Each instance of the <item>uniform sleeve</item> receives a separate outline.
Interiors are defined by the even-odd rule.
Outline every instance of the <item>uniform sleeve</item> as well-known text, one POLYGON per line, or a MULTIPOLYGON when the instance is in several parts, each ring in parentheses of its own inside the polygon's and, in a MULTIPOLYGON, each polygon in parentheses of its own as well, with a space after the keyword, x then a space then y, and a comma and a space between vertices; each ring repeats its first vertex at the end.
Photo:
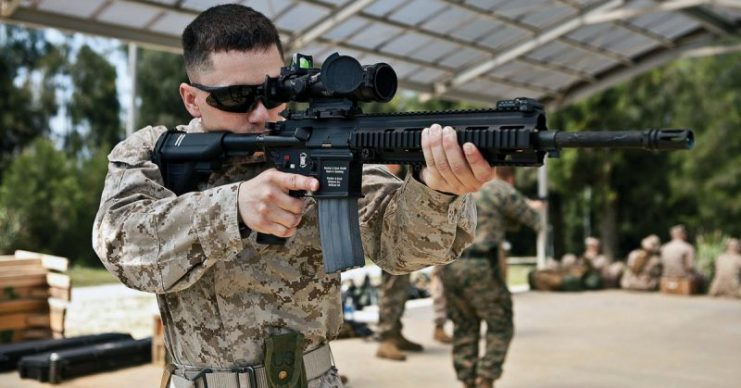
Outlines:
POLYGON ((476 206, 470 195, 458 196, 446 194, 431 189, 408 174, 404 182, 380 166, 369 166, 364 169, 363 182, 363 198, 359 201, 360 209, 360 225, 365 255, 386 271, 393 274, 404 274, 427 266, 447 263, 457 258, 465 247, 472 242, 476 224, 476 206))
POLYGON ((538 212, 529 206, 524 196, 516 190, 512 189, 509 194, 504 196, 502 210, 505 217, 519 223, 524 224, 536 231, 540 231, 541 226, 538 212))
POLYGON ((239 232, 237 210, 238 183, 216 187, 208 190, 178 196, 164 187, 159 169, 151 160, 151 151, 158 137, 165 129, 149 127, 139 131, 117 146, 109 156, 109 168, 100 205, 93 228, 93 246, 104 265, 127 286, 139 290, 156 293, 175 292, 186 288, 195 283, 213 263, 233 257, 242 249, 242 240, 239 232))

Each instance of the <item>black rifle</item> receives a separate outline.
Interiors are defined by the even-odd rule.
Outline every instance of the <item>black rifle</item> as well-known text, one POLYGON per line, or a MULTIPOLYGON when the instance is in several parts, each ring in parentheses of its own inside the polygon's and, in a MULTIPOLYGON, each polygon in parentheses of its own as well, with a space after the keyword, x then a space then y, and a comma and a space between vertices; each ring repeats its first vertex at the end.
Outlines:
MULTIPOLYGON (((270 124, 264 134, 236 134, 228 132, 213 132, 192 134, 173 130, 165 133, 158 139, 152 160, 159 166, 166 187, 178 195, 195 190, 230 157, 248 155, 261 150, 278 170, 318 178, 321 187, 311 195, 318 201, 320 235, 326 273, 330 273, 365 265, 359 228, 357 198, 361 196, 362 164, 409 164, 419 168, 424 165, 420 131, 434 123, 455 128, 459 144, 472 142, 492 166, 542 166, 546 153, 556 157, 560 148, 600 147, 663 150, 692 148, 693 132, 685 129, 650 129, 638 131, 605 131, 568 133, 547 129, 544 107, 535 100, 526 98, 498 101, 495 109, 459 111, 376 114, 363 114, 357 103, 370 101, 389 102, 397 90, 397 79, 394 70, 384 62, 362 67, 354 58, 334 53, 319 68, 313 68, 312 57, 295 54, 292 66, 283 68, 279 77, 267 77, 258 94, 266 102, 309 102, 308 109, 282 112, 286 120, 270 124)), ((258 243, 282 244, 286 239, 258 233, 258 243)), ((295 196, 304 196, 303 192, 291 192, 295 196)))

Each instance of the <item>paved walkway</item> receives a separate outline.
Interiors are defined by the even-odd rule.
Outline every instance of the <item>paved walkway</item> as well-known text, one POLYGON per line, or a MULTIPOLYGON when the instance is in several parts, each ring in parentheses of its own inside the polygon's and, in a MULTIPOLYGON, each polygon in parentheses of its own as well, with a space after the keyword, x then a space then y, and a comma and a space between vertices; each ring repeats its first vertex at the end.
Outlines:
MULTIPOLYGON (((741 301, 712 299, 707 297, 674 297, 655 294, 638 294, 619 291, 604 291, 587 293, 520 293, 515 295, 515 322, 517 329, 502 379, 496 387, 693 387, 737 387, 741 378, 741 301)), ((436 388, 458 387, 451 364, 449 347, 431 342, 432 312, 429 302, 410 301, 404 320, 404 332, 409 338, 426 345, 426 352, 419 354, 411 354, 406 362, 385 361, 374 357, 377 343, 357 339, 333 342, 333 351, 340 371, 352 379, 347 388, 388 387, 413 387, 436 388)), ((61 385, 68 388, 154 386, 159 382, 160 371, 158 367, 148 365, 72 380, 61 385)), ((15 373, 0 374, 0 387, 51 387, 44 384, 18 379, 15 373)))

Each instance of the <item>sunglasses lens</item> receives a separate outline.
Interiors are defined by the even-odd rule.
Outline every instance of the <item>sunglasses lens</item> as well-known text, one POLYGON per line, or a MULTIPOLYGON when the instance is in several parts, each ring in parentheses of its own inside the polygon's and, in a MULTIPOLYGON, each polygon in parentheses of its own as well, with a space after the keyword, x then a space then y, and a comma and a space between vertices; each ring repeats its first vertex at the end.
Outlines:
POLYGON ((230 112, 247 112, 253 109, 256 101, 254 88, 243 86, 227 87, 216 90, 212 90, 207 100, 208 104, 218 109, 230 112))

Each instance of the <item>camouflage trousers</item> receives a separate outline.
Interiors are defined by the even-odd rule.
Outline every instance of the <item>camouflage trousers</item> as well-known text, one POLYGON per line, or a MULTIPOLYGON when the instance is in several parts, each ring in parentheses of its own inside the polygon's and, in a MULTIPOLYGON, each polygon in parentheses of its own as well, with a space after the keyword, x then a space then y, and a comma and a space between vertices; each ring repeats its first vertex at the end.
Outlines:
POLYGON ((404 311, 405 305, 409 295, 408 290, 410 283, 410 275, 392 275, 384 271, 382 274, 382 280, 379 289, 379 320, 377 328, 378 336, 382 339, 392 337, 401 333, 402 325, 401 319, 404 311))
POLYGON ((447 306, 448 316, 454 324, 453 339, 453 362, 458 380, 466 384, 473 384, 477 376, 495 380, 501 376, 504 361, 513 333, 513 315, 511 294, 499 275, 498 269, 493 269, 488 259, 459 259, 444 267, 441 274, 447 306), (480 325, 483 320, 487 324, 485 352, 479 359, 480 325))

